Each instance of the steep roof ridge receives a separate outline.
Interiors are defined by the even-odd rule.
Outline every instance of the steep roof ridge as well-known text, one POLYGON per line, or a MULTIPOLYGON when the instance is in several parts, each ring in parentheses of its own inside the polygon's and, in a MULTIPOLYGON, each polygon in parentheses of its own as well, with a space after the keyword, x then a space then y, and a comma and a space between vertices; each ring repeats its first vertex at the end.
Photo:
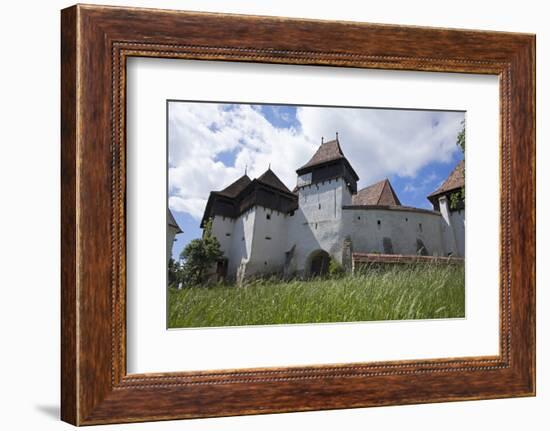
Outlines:
POLYGON ((394 204, 400 206, 401 204, 399 199, 388 178, 387 178, 383 180, 383 187, 379 197, 378 203, 383 205, 382 200, 384 196, 384 190, 388 190, 391 195, 392 195, 392 199, 394 202, 394 204))
POLYGON ((339 143, 339 139, 338 138, 326 142, 322 142, 314 154, 307 163, 300 167, 298 170, 300 170, 318 165, 324 163, 331 161, 340 159, 345 157, 339 143))
POLYGON ((222 190, 216 193, 221 194, 225 196, 233 198, 235 197, 246 188, 246 186, 253 181, 245 174, 240 177, 222 190))
POLYGON ((261 182, 275 188, 288 193, 292 193, 288 188, 272 170, 269 167, 261 176, 257 178, 257 181, 261 182))
POLYGON ((384 179, 365 187, 357 192, 352 198, 353 205, 378 205, 401 206, 400 200, 394 190, 388 178, 384 179))

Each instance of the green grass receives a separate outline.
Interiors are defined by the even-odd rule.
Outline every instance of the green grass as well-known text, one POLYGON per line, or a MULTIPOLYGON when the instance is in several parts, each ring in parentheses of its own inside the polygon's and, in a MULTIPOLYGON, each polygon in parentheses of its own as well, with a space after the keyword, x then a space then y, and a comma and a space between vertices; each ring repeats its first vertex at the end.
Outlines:
POLYGON ((169 289, 169 328, 310 323, 445 318, 464 317, 465 303, 464 266, 434 266, 420 265, 413 266, 370 269, 361 274, 349 275, 334 279, 295 280, 289 281, 273 280, 255 280, 241 286, 225 285, 185 288, 181 290, 169 289))

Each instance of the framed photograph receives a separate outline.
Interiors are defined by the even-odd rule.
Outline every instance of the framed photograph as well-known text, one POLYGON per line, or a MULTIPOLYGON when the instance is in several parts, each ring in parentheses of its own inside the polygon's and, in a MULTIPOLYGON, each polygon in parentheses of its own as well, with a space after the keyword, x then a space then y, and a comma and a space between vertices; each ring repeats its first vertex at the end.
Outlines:
POLYGON ((534 35, 157 10, 81 5, 62 10, 62 153, 62 419, 76 425, 97 424, 528 396, 535 395, 535 39, 534 35))

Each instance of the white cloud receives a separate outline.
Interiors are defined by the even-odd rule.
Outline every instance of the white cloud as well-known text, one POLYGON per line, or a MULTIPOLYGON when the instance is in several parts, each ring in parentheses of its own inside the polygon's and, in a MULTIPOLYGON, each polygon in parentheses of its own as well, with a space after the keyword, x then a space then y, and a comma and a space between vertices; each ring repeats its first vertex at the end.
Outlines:
POLYGON ((361 184, 365 185, 394 174, 406 177, 414 177, 421 168, 435 161, 448 162, 456 150, 456 135, 460 127, 460 122, 464 117, 464 113, 446 112, 361 109, 343 109, 301 108, 298 112, 298 117, 301 121, 304 134, 314 134, 332 137, 338 131, 343 151, 360 177, 361 184))
MULTIPOLYGON (((221 190, 243 174, 247 165, 250 178, 261 176, 269 165, 287 186, 292 189, 296 182, 295 170, 309 160, 319 145, 321 136, 331 140, 338 130, 343 151, 360 176, 360 185, 366 185, 392 174, 413 178, 421 168, 434 161, 448 162, 456 150, 455 141, 463 114, 440 112, 302 107, 297 109, 297 118, 300 124, 300 128, 276 128, 262 115, 261 111, 248 105, 224 105, 205 103, 172 102, 169 106, 169 205, 172 210, 186 212, 196 219, 201 219, 210 190, 221 190), (227 166, 219 160, 220 154, 235 154, 234 166, 227 166)), ((276 108, 276 115, 286 115, 276 108)))

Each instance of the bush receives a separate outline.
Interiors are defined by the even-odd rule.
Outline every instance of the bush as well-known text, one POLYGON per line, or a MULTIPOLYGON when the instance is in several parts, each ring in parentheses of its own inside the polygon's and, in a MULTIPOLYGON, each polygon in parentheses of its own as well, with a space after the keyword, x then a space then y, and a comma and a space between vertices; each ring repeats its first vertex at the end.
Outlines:
POLYGON ((198 239, 194 239, 186 245, 180 256, 183 262, 181 269, 181 280, 184 286, 203 285, 207 280, 209 270, 217 261, 223 257, 223 253, 220 249, 220 245, 217 239, 212 233, 212 221, 208 220, 204 228, 202 238, 198 239))
POLYGON ((328 273, 330 277, 338 277, 342 276, 345 272, 345 271, 342 265, 336 260, 332 257, 331 256, 329 263, 328 273))

